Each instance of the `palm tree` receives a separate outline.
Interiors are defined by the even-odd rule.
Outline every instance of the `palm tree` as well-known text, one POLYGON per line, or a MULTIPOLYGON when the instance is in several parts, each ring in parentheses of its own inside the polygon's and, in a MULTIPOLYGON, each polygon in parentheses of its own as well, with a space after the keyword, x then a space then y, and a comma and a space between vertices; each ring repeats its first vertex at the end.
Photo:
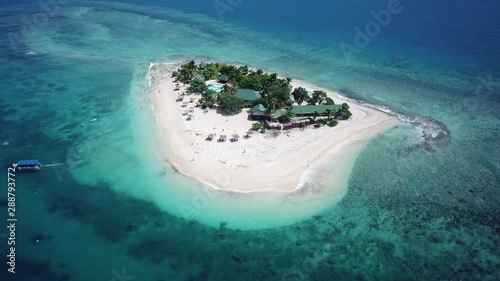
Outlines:
POLYGON ((238 69, 241 74, 245 76, 248 74, 249 70, 248 71, 248 66, 246 65, 242 66, 241 65, 238 69))
POLYGON ((280 117, 284 120, 282 121, 289 122, 294 116, 295 118, 296 114, 289 110, 288 109, 282 117, 280 117))
POLYGON ((201 92, 206 88, 206 84, 202 81, 197 79, 194 79, 190 84, 188 88, 188 92, 194 93, 197 92, 201 92))
POLYGON ((293 90, 292 94, 294 97, 296 102, 300 105, 306 100, 308 99, 307 90, 304 88, 300 87, 293 90))
POLYGON ((313 91, 313 93, 312 97, 310 101, 313 105, 317 103, 320 104, 322 104, 323 100, 327 97, 326 93, 322 91, 313 91))
POLYGON ((208 108, 206 107, 212 108, 215 106, 216 102, 216 95, 212 93, 210 94, 205 94, 200 100, 200 105, 204 108, 208 108))
POLYGON ((189 62, 189 63, 181 65, 178 75, 177 79, 184 83, 186 83, 190 81, 195 77, 197 69, 197 67, 194 61, 189 62))
POLYGON ((191 71, 189 72, 193 73, 193 78, 196 73, 198 69, 198 67, 194 61, 195 60, 192 60, 188 63, 187 68, 191 71))
POLYGON ((269 95, 266 99, 266 108, 270 110, 276 110, 277 107, 279 103, 278 99, 273 95, 269 95))
POLYGON ((278 79, 277 75, 276 73, 272 73, 270 76, 270 85, 274 85, 274 84, 278 79))
POLYGON ((317 116, 318 118, 319 113, 316 111, 315 110, 312 114, 314 120, 316 120, 317 116))
POLYGON ((330 120, 331 115, 333 112, 331 109, 326 109, 324 113, 326 114, 328 120, 329 118, 330 120))
POLYGON ((277 111, 275 109, 271 108, 266 108, 266 114, 269 118, 270 117, 277 111))
POLYGON ((215 64, 207 64, 205 67, 205 68, 201 73, 207 80, 214 79, 216 79, 218 76, 218 70, 215 64))

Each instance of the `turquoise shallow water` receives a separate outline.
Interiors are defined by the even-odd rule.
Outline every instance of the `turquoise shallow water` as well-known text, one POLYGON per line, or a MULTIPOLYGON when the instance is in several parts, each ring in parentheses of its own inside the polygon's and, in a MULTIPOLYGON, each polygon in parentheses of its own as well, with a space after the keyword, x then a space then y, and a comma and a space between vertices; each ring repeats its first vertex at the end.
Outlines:
MULTIPOLYGON (((8 4, 1 7, 1 52, 4 63, 0 65, 3 86, 0 90, 1 119, 0 142, 10 143, 0 147, 2 164, 36 156, 45 163, 67 163, 60 167, 18 177, 18 272, 14 277, 1 270, 2 280, 110 280, 123 270, 139 280, 498 280, 500 264, 499 179, 499 71, 495 56, 496 36, 488 37, 490 48, 483 47, 483 55, 464 55, 463 50, 444 53, 444 41, 423 46, 417 39, 398 42, 391 36, 382 35, 359 55, 348 61, 336 46, 343 37, 332 31, 324 42, 313 32, 301 39, 291 31, 281 34, 272 28, 265 30, 266 24, 280 26, 280 21, 263 20, 253 28, 242 18, 236 21, 237 10, 220 23, 210 9, 206 15, 186 13, 166 8, 101 2, 72 2, 61 6, 61 10, 43 26, 20 33, 27 26, 22 16, 31 17, 41 9, 35 4, 8 4), (181 60, 189 57, 249 64, 340 91, 347 95, 397 112, 414 121, 413 126, 401 126, 373 139, 359 155, 349 180, 345 197, 315 196, 314 192, 282 198, 245 197, 208 192, 174 173, 161 158, 153 160, 165 164, 152 169, 150 150, 159 144, 148 136, 154 134, 152 117, 146 111, 147 101, 139 97, 147 85, 146 73, 151 62, 181 60), (447 132, 447 137, 422 139, 420 127, 430 133, 447 132), (179 217, 194 206, 195 215, 186 219, 179 217), (416 42, 414 48, 406 48, 408 42, 416 42)), ((364 17, 349 19, 331 12, 348 26, 363 23, 364 17)), ((462 30, 472 46, 480 45, 470 31, 462 30)), ((395 24, 388 28, 401 37, 405 26, 395 24)), ((495 22, 483 22, 482 34, 495 28, 495 22)), ((336 175, 333 164, 322 173, 326 176, 336 175)), ((204 12, 185 4, 186 11, 204 12)), ((6 252, 4 239, 0 237, 2 253, 6 252)), ((358 9, 371 10, 360 2, 358 9)), ((2 211, 6 194, 1 193, 2 211)), ((339 28, 338 33, 347 32, 348 28, 339 28)), ((443 41, 460 35, 444 36, 443 41)), ((282 23, 291 22, 284 15, 282 23)))

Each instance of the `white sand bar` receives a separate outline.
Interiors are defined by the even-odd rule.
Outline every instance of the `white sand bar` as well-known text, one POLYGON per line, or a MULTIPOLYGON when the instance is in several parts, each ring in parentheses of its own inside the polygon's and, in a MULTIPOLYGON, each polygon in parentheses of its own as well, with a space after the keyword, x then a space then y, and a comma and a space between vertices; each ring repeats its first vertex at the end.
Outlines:
POLYGON ((291 84, 295 87, 302 86, 309 90, 323 90, 338 104, 345 102, 349 104, 352 115, 351 119, 342 121, 334 128, 326 126, 319 128, 309 127, 303 130, 297 129, 282 131, 275 137, 269 129, 265 134, 255 133, 248 139, 242 138, 254 122, 248 119, 248 113, 246 108, 238 115, 226 117, 213 110, 207 112, 200 107, 195 106, 200 95, 194 94, 185 96, 183 102, 176 101, 179 94, 186 90, 183 84, 178 92, 174 90, 175 84, 171 77, 171 72, 177 67, 170 64, 153 64, 150 70, 151 84, 148 96, 152 104, 151 108, 156 116, 158 136, 166 146, 166 150, 158 149, 159 153, 167 153, 166 158, 182 173, 219 189, 243 192, 270 190, 287 192, 297 190, 302 176, 308 169, 313 169, 323 164, 329 159, 336 159, 331 165, 342 165, 342 161, 358 155, 349 146, 358 145, 376 135, 397 125, 399 121, 390 115, 339 96, 335 93, 294 80, 291 84), (229 142, 233 134, 238 134, 241 138, 236 142, 229 142), (217 142, 221 134, 227 136, 227 142, 217 142), (205 140, 210 133, 216 135, 213 141, 205 140), (353 151, 352 156, 346 155, 346 151, 353 151), (191 121, 185 120, 192 114, 191 121))

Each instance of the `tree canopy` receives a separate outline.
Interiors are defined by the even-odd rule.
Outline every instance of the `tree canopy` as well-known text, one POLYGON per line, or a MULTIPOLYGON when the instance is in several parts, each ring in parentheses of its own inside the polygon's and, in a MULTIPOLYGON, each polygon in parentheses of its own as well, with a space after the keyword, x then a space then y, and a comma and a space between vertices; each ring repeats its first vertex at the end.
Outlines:
POLYGON ((224 112, 231 115, 239 113, 245 106, 245 101, 239 98, 229 94, 222 94, 219 101, 219 109, 224 112))
POLYGON ((204 108, 208 108, 207 107, 211 108, 215 107, 215 106, 217 102, 217 97, 218 93, 212 90, 207 90, 202 94, 202 98, 199 101, 200 105, 204 108))
POLYGON ((190 61, 189 63, 183 64, 181 66, 178 71, 174 71, 172 75, 173 77, 175 73, 175 78, 184 83, 187 83, 191 81, 195 76, 198 68, 194 61, 190 61))
MULTIPOLYGON (((218 106, 224 112, 230 114, 235 114, 241 111, 245 105, 245 101, 235 97, 234 94, 237 89, 251 89, 259 92, 261 96, 258 100, 254 101, 254 105, 261 104, 265 106, 267 115, 270 116, 279 109, 286 109, 293 105, 294 101, 301 106, 305 101, 308 105, 320 105, 324 104, 331 105, 335 104, 333 100, 324 91, 315 90, 310 97, 307 89, 300 87, 293 89, 291 85, 292 78, 281 78, 275 73, 266 73, 260 69, 254 70, 245 65, 241 66, 236 66, 227 64, 211 63, 196 65, 193 60, 180 66, 180 68, 172 73, 172 77, 175 77, 179 81, 190 84, 187 91, 194 92, 204 92, 200 101, 200 105, 205 108, 218 106), (201 75, 210 81, 216 79, 222 74, 228 76, 228 82, 224 86, 222 92, 207 91, 205 83, 198 79, 194 79, 197 75, 201 75), (293 95, 293 100, 289 97, 293 95)), ((311 115, 314 119, 323 114, 328 120, 332 117, 336 118, 349 119, 352 115, 347 104, 343 102, 341 110, 334 112, 331 110, 327 110, 321 113, 315 112, 311 115)), ((289 121, 293 116, 290 111, 280 120, 289 121)))
POLYGON ((312 105, 316 105, 316 104, 320 105, 325 100, 327 96, 326 92, 317 90, 316 90, 314 91, 313 92, 312 97, 309 99, 308 104, 312 105))
POLYGON ((298 87, 300 88, 295 88, 291 95, 293 95, 296 102, 300 105, 305 101, 307 101, 309 98, 308 93, 306 89, 302 87, 298 87))
POLYGON ((216 65, 212 63, 210 63, 205 66, 205 67, 206 68, 201 71, 201 75, 202 75, 208 80, 217 79, 219 74, 219 71, 216 65))
POLYGON ((194 79, 190 84, 188 88, 188 91, 193 93, 197 92, 201 93, 206 88, 206 84, 202 81, 198 79, 194 79))

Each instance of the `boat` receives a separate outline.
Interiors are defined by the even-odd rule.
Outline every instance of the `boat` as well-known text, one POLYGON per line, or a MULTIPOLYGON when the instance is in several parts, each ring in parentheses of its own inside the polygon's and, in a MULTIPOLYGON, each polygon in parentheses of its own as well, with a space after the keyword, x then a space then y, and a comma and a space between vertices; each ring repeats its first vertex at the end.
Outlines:
POLYGON ((41 166, 40 162, 37 160, 19 160, 18 162, 13 164, 13 166, 16 170, 20 171, 27 170, 40 170, 41 166))

